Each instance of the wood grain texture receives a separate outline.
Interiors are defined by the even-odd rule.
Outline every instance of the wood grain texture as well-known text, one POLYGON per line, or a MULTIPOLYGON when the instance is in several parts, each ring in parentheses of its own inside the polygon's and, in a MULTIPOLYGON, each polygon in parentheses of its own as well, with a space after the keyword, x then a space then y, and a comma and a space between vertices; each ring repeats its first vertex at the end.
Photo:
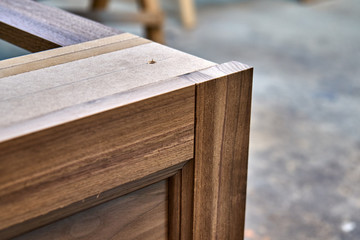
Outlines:
POLYGON ((169 178, 168 183, 169 191, 168 189, 169 195, 169 211, 168 209, 169 214, 168 218, 169 220, 168 224, 169 232, 168 239, 171 240, 178 240, 180 239, 181 225, 181 171, 178 171, 175 175, 169 178))
POLYGON ((121 34, 101 39, 59 48, 48 51, 45 51, 34 54, 30 54, 0 61, 0 78, 6 77, 36 70, 66 63, 107 53, 133 47, 144 44, 149 43, 150 41, 128 33, 121 34))
POLYGON ((169 178, 169 240, 185 240, 192 239, 193 229, 193 204, 194 182, 194 160, 192 159, 185 164, 181 170, 179 170, 177 174, 169 178))
POLYGON ((188 161, 181 170, 181 223, 180 227, 181 231, 180 239, 183 240, 192 239, 193 233, 193 221, 190 220, 193 219, 194 195, 194 159, 188 161))
POLYGON ((194 206, 194 239, 243 239, 246 192, 247 167, 251 102, 252 76, 252 68, 235 62, 231 62, 189 75, 185 77, 197 83, 196 90, 196 121, 195 144, 195 173, 194 206))
POLYGON ((70 13, 29 0, 0 0, 0 38, 33 52, 41 51, 62 46, 66 46, 120 34, 122 32, 84 18, 79 17, 70 13))
POLYGON ((121 185, 141 179, 149 175, 191 159, 193 155, 194 113, 194 86, 190 86, 142 101, 131 104, 75 121, 4 142, 0 144, 1 159, 0 172, 0 204, 1 208, 0 217, 1 236, 14 233, 6 231, 10 227, 37 217, 45 216, 53 211, 67 206, 121 185))
POLYGON ((10 227, 4 231, 0 232, 3 234, 0 237, 1 240, 6 239, 13 236, 16 236, 29 231, 61 219, 69 216, 73 214, 108 201, 122 196, 126 194, 137 190, 173 176, 184 166, 184 163, 176 164, 176 165, 163 169, 138 180, 121 185, 112 189, 105 191, 77 202, 75 202, 68 206, 60 208, 45 215, 33 218, 19 224, 10 227))
POLYGON ((0 142, 12 138, 50 127, 123 105, 127 104, 193 84, 183 79, 173 79, 173 77, 215 65, 215 64, 155 43, 148 43, 142 45, 96 56, 12 76, 0 78, 0 130, 0 142), (156 64, 148 64, 153 58, 156 64))
POLYGON ((101 239, 105 240, 109 239, 114 240, 132 240, 139 239, 156 240, 167 239, 167 210, 168 212, 167 180, 162 181, 100 205, 67 218, 48 225, 13 239, 16 240, 45 240, 54 239, 73 240, 71 239, 96 240, 101 239))

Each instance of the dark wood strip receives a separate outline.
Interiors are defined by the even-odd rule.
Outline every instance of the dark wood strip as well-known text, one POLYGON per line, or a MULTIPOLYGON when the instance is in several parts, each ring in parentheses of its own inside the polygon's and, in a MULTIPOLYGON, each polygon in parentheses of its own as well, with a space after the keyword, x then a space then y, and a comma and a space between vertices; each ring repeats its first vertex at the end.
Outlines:
POLYGON ((181 213, 181 170, 180 170, 173 176, 169 178, 169 232, 168 239, 171 240, 179 240, 180 238, 181 213))
POLYGON ((193 219, 194 189, 194 160, 192 159, 185 164, 181 171, 181 223, 180 227, 181 231, 180 238, 181 240, 185 240, 192 239, 193 233, 193 221, 190 220, 193 219))
POLYGON ((195 143, 195 175, 194 208, 194 239, 198 240, 203 239, 213 240, 218 239, 243 239, 246 192, 247 168, 249 136, 252 80, 252 68, 234 62, 220 65, 185 77, 196 82, 196 120, 195 143))

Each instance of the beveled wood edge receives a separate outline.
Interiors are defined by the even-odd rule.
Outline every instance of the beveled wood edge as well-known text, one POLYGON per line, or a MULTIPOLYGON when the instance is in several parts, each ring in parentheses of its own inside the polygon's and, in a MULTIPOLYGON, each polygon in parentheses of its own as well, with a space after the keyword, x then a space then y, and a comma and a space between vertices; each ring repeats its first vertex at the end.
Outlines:
POLYGON ((237 61, 232 61, 224 63, 223 63, 198 71, 182 75, 180 78, 183 78, 188 80, 196 84, 200 84, 205 82, 208 81, 223 77, 228 75, 247 70, 253 69, 253 67, 239 62, 237 61))
POLYGON ((12 226, 9 228, 0 231, 0 240, 3 240, 15 237, 38 228, 72 215, 86 210, 90 208, 109 201, 148 186, 166 179, 171 179, 178 174, 183 168, 190 160, 188 160, 175 165, 168 168, 155 173, 149 175, 143 178, 100 193, 84 199, 81 201, 75 202, 72 204, 63 208, 58 209, 47 214, 12 226))
POLYGON ((99 55, 111 52, 133 47, 148 43, 152 41, 127 33, 117 35, 113 36, 87 42, 77 44, 49 50, 3 60, 0 61, 0 78, 11 76, 44 68, 53 66, 74 61, 99 55))

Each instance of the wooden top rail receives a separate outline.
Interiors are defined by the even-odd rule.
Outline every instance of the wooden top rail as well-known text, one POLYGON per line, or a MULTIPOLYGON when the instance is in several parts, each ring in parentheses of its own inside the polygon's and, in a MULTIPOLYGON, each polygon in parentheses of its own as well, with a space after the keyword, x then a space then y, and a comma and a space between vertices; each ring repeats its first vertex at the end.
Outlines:
POLYGON ((58 47, 71 45, 115 35, 122 32, 95 22, 58 9, 41 4, 31 0, 0 0, 0 38, 32 52, 40 51, 58 47))
POLYGON ((7 76, 0 79, 0 138, 0 142, 16 137, 93 114, 169 91, 174 87, 180 87, 185 81, 172 78, 188 73, 206 68, 216 64, 130 34, 122 34, 116 36, 90 42, 6 60, 0 62, 0 75, 7 76), (113 52, 85 58, 76 61, 64 62, 70 59, 79 59, 79 55, 86 51, 94 52, 93 48, 83 50, 83 45, 91 45, 91 43, 97 46, 96 50, 112 46, 113 52), (167 87, 158 88, 155 84, 160 84, 167 87), (117 45, 108 43, 119 41, 117 45), (39 70, 31 71, 40 68, 39 70))

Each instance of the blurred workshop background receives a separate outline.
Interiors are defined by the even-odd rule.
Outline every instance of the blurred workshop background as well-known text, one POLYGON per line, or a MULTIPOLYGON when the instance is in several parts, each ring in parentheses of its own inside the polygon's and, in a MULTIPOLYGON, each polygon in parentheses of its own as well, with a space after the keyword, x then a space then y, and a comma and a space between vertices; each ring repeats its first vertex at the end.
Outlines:
MULTIPOLYGON (((340 240, 360 240, 360 234, 360 0, 309 0, 305 1, 283 0, 196 0, 196 12, 192 12, 191 5, 184 6, 180 12, 180 0, 161 0, 160 7, 164 13, 163 33, 166 45, 218 63, 235 60, 255 66, 253 93, 253 100, 245 234, 246 240, 309 240, 313 239, 340 240), (185 9, 191 12, 184 13, 185 9)), ((122 12, 139 12, 135 1, 123 0, 112 0, 105 10, 120 18, 115 21, 105 14, 101 15, 101 20, 106 24, 119 29, 139 35, 144 35, 143 26, 138 22, 149 21, 155 24, 158 18, 148 15, 122 15, 122 12), (125 16, 134 21, 126 22, 125 16)), ((58 6, 77 12, 89 9, 89 0, 43 0, 45 4, 58 6)), ((28 52, 0 41, 0 59, 26 54, 28 52)))

